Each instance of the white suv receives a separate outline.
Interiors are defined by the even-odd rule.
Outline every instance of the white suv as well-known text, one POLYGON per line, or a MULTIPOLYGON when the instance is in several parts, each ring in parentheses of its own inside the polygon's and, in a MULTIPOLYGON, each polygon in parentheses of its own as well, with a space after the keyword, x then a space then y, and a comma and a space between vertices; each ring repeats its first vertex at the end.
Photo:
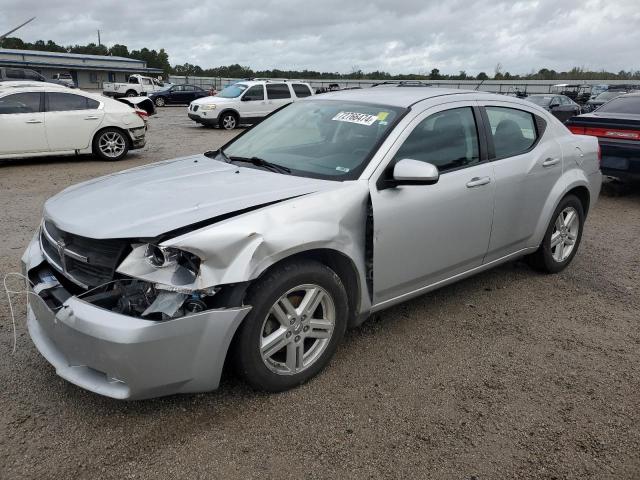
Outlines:
POLYGON ((279 108, 298 99, 313 95, 313 91, 309 84, 300 82, 268 81, 244 81, 228 86, 216 95, 202 98, 192 101, 188 108, 188 117, 196 122, 208 126, 218 126, 225 129, 234 129, 240 124, 246 124, 257 123, 264 117, 279 108))

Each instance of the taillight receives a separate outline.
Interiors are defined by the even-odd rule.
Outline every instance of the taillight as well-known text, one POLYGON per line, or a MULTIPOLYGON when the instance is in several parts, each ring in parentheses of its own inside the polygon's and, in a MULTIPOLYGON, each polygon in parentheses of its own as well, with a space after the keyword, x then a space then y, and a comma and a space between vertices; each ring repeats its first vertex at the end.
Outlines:
POLYGON ((608 138, 630 140, 636 140, 640 141, 640 130, 630 130, 596 127, 568 126, 569 129, 572 133, 593 136, 601 138, 608 138))
POLYGON ((149 116, 147 112, 137 107, 133 110, 135 110, 135 112, 141 119, 146 121, 147 120, 149 116))

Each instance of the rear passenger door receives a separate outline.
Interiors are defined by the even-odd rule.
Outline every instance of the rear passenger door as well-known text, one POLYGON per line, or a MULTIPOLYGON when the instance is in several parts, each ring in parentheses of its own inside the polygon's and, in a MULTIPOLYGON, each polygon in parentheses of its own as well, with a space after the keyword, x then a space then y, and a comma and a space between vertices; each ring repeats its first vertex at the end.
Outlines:
POLYGON ((539 222, 545 205, 554 186, 562 175, 562 149, 550 132, 546 132, 546 122, 541 115, 536 115, 536 110, 520 104, 493 101, 483 103, 483 116, 487 131, 489 155, 494 167, 496 186, 493 226, 489 248, 485 262, 489 262, 528 247, 535 246, 534 233, 539 222))
POLYGON ((96 100, 80 95, 63 92, 47 92, 45 104, 45 126, 48 143, 51 151, 69 151, 87 148, 90 144, 94 134, 101 124, 104 117, 104 110, 100 107, 100 103, 96 100))
POLYGON ((291 92, 287 83, 267 83, 266 87, 268 108, 269 112, 277 109, 287 104, 292 102, 291 92))

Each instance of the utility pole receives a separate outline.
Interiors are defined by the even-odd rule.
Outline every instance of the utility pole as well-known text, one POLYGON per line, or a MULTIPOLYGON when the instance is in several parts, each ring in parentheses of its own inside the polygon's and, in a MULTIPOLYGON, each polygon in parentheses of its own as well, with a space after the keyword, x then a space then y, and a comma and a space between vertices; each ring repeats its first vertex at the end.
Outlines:
POLYGON ((98 28, 97 32, 98 36, 98 48, 101 44, 100 31, 98 28))
POLYGON ((33 17, 16 27, 4 34, 0 35, 0 44, 6 37, 29 23, 35 19, 37 17, 33 17))

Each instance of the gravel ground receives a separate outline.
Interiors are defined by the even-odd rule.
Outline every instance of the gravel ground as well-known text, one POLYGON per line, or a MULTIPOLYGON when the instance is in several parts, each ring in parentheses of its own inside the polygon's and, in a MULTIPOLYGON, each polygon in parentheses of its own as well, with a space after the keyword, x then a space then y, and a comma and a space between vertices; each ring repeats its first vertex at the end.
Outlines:
MULTIPOLYGON (((386 311, 348 333, 329 369, 308 384, 292 391, 274 395, 255 393, 229 374, 217 392, 124 403, 88 393, 58 378, 29 340, 24 321, 24 303, 18 299, 18 350, 12 355, 12 331, 7 301, 0 295, 0 478, 379 478, 492 479, 519 478, 640 479, 640 250, 640 192, 618 197, 603 197, 590 214, 579 254, 568 269, 554 277, 537 274, 520 262, 511 263, 386 311)), ((90 157, 13 161, 0 164, 0 231, 0 273, 19 271, 19 258, 38 224, 45 199, 70 184, 128 167, 216 148, 233 134, 194 126, 182 108, 164 108, 151 122, 147 146, 120 163, 102 163, 90 157)))

